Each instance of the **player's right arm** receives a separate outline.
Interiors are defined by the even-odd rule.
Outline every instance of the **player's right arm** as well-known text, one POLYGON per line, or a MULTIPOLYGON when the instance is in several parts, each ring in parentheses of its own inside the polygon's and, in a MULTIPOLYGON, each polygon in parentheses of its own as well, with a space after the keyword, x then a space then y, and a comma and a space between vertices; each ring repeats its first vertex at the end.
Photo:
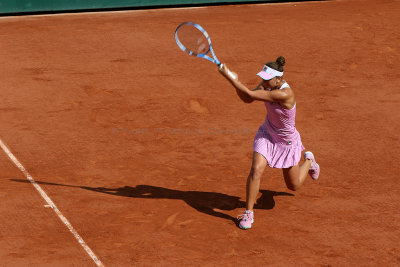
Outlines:
POLYGON ((235 79, 227 74, 228 70, 225 64, 223 67, 219 69, 220 71, 225 77, 234 87, 236 91, 239 96, 245 103, 249 103, 255 100, 261 101, 276 102, 282 103, 288 100, 293 95, 292 91, 287 89, 266 91, 263 87, 261 82, 255 89, 251 90, 237 79, 237 74, 235 79))
MULTIPOLYGON (((254 99, 248 94, 244 92, 237 87, 235 85, 236 92, 240 99, 245 103, 250 103, 254 101, 254 99)), ((252 91, 263 90, 262 83, 262 81, 260 84, 253 89, 252 90, 252 91)))

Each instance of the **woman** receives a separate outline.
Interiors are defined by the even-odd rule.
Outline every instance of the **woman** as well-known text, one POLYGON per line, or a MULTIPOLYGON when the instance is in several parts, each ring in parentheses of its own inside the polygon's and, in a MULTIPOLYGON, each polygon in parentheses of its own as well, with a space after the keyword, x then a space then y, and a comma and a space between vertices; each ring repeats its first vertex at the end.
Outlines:
POLYGON ((237 79, 229 75, 230 70, 222 63, 220 71, 236 89, 238 95, 246 104, 255 101, 253 100, 263 101, 267 109, 267 115, 265 121, 260 127, 254 139, 253 150, 254 148, 252 166, 247 180, 246 193, 246 210, 244 214, 239 216, 240 221, 238 226, 242 229, 250 229, 254 220, 254 216, 253 209, 259 189, 261 176, 267 164, 273 168, 281 168, 288 189, 292 190, 296 190, 301 187, 309 173, 315 181, 319 178, 320 167, 316 162, 313 154, 309 151, 304 153, 304 162, 300 165, 301 152, 304 148, 299 134, 295 127, 295 121, 296 107, 295 94, 283 77, 283 67, 285 64, 285 57, 278 57, 276 61, 266 63, 261 71, 257 75, 263 78, 261 82, 255 89, 250 90, 237 79))

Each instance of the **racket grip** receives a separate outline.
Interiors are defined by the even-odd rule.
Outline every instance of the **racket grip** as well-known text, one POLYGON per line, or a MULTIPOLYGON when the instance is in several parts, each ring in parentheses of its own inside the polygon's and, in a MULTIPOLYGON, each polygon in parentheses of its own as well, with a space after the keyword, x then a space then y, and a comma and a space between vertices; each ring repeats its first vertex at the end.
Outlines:
MULTIPOLYGON (((231 79, 235 80, 239 77, 234 73, 229 70, 229 69, 225 69, 227 70, 227 74, 231 79)), ((220 70, 223 68, 224 64, 220 64, 219 67, 220 70)))

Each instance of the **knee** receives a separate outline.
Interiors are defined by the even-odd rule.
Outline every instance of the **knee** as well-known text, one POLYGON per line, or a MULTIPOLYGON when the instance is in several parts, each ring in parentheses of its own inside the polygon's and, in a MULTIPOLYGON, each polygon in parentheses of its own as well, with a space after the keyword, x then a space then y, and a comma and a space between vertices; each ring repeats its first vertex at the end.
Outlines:
POLYGON ((253 179, 260 179, 261 176, 264 170, 264 168, 260 165, 254 165, 251 170, 250 177, 253 179))
POLYGON ((287 188, 292 191, 296 191, 301 187, 299 185, 293 184, 287 184, 287 188))

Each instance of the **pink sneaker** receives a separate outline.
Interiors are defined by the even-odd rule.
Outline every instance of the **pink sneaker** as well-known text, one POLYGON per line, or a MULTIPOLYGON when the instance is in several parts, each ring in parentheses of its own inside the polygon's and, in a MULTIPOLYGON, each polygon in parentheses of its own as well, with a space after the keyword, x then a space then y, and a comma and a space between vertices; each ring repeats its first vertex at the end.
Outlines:
POLYGON ((239 228, 244 229, 250 229, 252 227, 252 223, 254 223, 254 215, 253 211, 246 210, 244 214, 240 215, 237 217, 240 221, 239 224, 239 228))
POLYGON ((310 176, 315 180, 318 180, 320 172, 320 168, 319 164, 316 163, 315 158, 312 152, 310 151, 306 151, 304 154, 304 158, 312 161, 309 171, 310 176))

